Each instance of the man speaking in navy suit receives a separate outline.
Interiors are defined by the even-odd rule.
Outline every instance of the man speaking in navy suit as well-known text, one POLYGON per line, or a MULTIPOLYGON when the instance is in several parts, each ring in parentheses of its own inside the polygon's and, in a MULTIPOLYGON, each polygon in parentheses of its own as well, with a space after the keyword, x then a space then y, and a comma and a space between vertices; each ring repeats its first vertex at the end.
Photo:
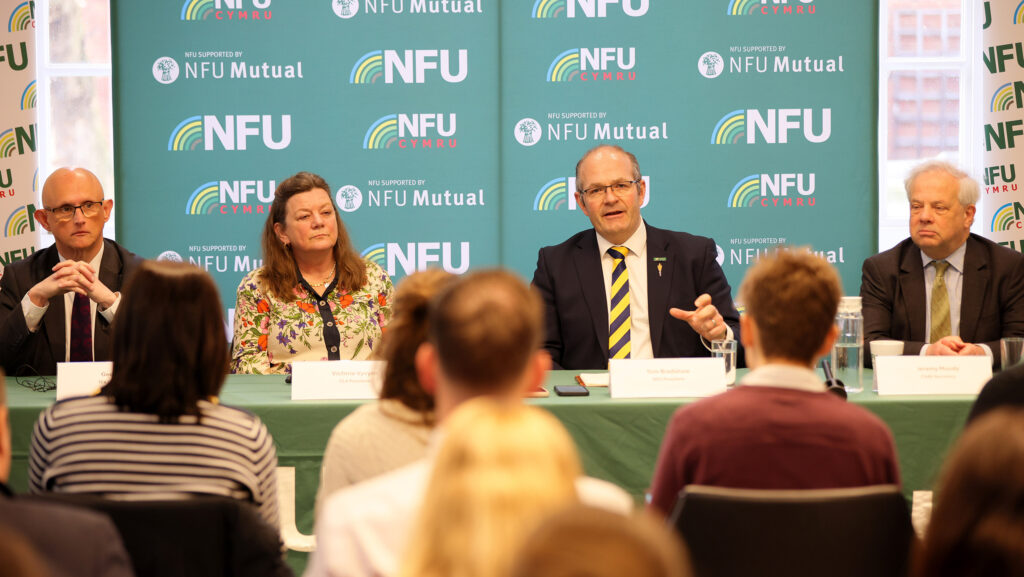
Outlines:
POLYGON ((546 335, 544 344, 557 370, 606 369, 610 358, 709 357, 708 343, 713 339, 739 338, 739 316, 732 301, 731 289, 717 260, 717 249, 713 239, 655 228, 644 222, 639 212, 647 191, 635 156, 616 145, 601 145, 588 151, 576 166, 576 201, 594 226, 560 244, 540 249, 533 284, 542 296, 545 306, 546 335))

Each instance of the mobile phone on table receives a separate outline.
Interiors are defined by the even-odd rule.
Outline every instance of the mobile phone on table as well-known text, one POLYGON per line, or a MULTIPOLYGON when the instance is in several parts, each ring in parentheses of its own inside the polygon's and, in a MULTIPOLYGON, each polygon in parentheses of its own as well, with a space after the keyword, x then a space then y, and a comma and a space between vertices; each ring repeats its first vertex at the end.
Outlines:
POLYGON ((571 385, 557 385, 553 387, 557 396, 589 396, 589 391, 586 387, 576 384, 571 385))

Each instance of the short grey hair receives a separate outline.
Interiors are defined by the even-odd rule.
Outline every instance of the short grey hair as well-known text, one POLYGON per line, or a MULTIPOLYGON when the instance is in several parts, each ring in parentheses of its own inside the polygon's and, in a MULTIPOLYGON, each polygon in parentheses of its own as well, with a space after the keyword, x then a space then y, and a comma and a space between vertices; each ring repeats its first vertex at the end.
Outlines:
POLYGON ((920 164, 911 169, 904 182, 908 200, 909 202, 912 185, 919 176, 928 172, 944 172, 959 181, 958 201, 965 207, 974 205, 979 201, 980 191, 977 181, 971 177, 965 172, 949 162, 938 160, 931 160, 920 164))
POLYGON ((603 149, 610 149, 621 153, 627 156, 631 163, 634 180, 640 180, 642 176, 636 156, 620 146, 614 144, 602 143, 588 150, 580 159, 577 163, 575 172, 576 180, 576 186, 577 192, 583 192, 581 187, 579 174, 582 163, 592 154, 603 149))

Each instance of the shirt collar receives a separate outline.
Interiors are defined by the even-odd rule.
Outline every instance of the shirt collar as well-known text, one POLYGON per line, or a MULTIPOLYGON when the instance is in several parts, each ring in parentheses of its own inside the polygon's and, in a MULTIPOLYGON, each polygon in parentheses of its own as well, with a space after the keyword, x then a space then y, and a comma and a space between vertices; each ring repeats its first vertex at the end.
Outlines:
POLYGON ((636 230, 625 242, 620 245, 613 244, 598 233, 597 238, 598 247, 601 255, 607 254, 608 249, 614 246, 624 246, 633 254, 639 256, 646 245, 646 226, 644 221, 641 217, 640 223, 636 230))
POLYGON ((811 369, 792 365, 776 364, 769 364, 757 368, 751 371, 741 379, 739 384, 745 386, 761 386, 781 388, 811 392, 826 392, 826 387, 823 380, 811 369))
POLYGON ((964 267, 966 248, 966 242, 965 242, 945 259, 933 259, 925 254, 923 251, 921 252, 922 264, 925 268, 934 261, 939 260, 945 260, 956 271, 961 274, 963 273, 964 267))

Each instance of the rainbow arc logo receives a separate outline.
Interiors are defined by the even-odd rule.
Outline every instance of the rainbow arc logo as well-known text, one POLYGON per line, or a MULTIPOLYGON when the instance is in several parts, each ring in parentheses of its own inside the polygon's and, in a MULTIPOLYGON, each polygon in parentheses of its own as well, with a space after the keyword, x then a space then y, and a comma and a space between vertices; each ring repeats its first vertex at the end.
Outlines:
POLYGON ((1010 110, 1013 106, 1015 102, 1015 94, 1014 87, 1012 82, 1008 82, 996 90, 991 100, 991 111, 996 112, 1010 110))
POLYGON ((215 12, 215 5, 214 0, 185 0, 181 12, 180 20, 205 20, 215 12))
POLYGON ((565 177, 560 177, 549 181, 541 187, 535 198, 533 210, 538 211, 546 211, 557 210, 567 203, 569 195, 568 188, 568 179, 565 177))
POLYGON ((362 84, 375 83, 378 78, 383 74, 383 50, 370 51, 364 55, 356 62, 351 71, 349 80, 350 84, 362 84))
POLYGON ((745 15, 754 14, 760 4, 760 0, 730 0, 727 10, 727 15, 745 15))
POLYGON ((991 232, 997 232, 1010 230, 1016 220, 1015 214, 1014 203, 1010 202, 998 208, 994 213, 991 225, 991 232))
POLYGON ((732 144, 744 142, 746 130, 745 121, 745 110, 739 109, 728 113, 722 117, 713 130, 711 138, 711 144, 732 144))
POLYGON ((1020 4, 1018 4, 1013 13, 1012 22, 1016 24, 1024 24, 1024 0, 1022 0, 1020 4))
POLYGON ((31 28, 34 20, 31 4, 27 1, 16 6, 9 17, 8 30, 10 32, 23 31, 31 28))
POLYGON ((168 151, 178 151, 195 150, 201 145, 203 138, 203 122, 201 116, 196 115, 185 119, 175 127, 172 131, 168 141, 168 151))
POLYGON ((531 11, 531 18, 556 18, 564 14, 566 10, 566 0, 536 0, 531 11))
POLYGON ((32 80, 27 86, 23 92, 21 99, 21 110, 35 109, 37 101, 36 85, 36 81, 32 80))
POLYGON ((365 259, 375 263, 383 269, 386 270, 386 244, 382 243, 377 243, 366 248, 360 255, 365 259))
POLYGON ((549 67, 547 74, 547 82, 567 82, 573 80, 574 76, 578 77, 580 73, 580 49, 570 49, 556 56, 549 67))
POLYGON ((27 205, 16 208, 7 219, 4 226, 4 232, 6 237, 11 237, 23 234, 35 230, 34 223, 32 216, 35 208, 31 205, 27 205))
POLYGON ((727 207, 738 208, 755 206, 757 201, 761 197, 760 174, 753 174, 742 179, 734 186, 729 196, 727 207))
POLYGON ((17 149, 17 143, 13 129, 9 129, 0 133, 0 158, 8 158, 14 156, 15 152, 17 149))
POLYGON ((378 149, 389 148, 398 138, 398 125, 397 114, 391 114, 382 117, 375 121, 367 131, 364 138, 363 145, 363 149, 378 149))
POLYGON ((186 204, 185 212, 189 215, 214 214, 221 207, 218 182, 211 181, 198 186, 190 196, 186 204))

